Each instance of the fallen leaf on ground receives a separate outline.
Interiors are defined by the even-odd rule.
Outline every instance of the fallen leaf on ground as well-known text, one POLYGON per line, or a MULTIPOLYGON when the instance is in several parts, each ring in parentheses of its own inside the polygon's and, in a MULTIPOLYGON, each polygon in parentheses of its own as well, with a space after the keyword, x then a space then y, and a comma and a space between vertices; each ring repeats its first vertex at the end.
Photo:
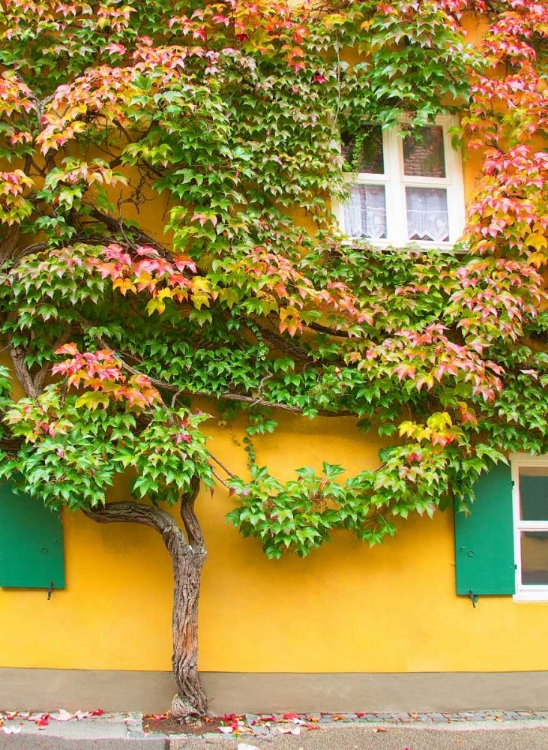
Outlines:
POLYGON ((52 715, 51 718, 58 721, 66 721, 70 720, 74 718, 74 714, 73 714, 69 712, 64 709, 59 709, 58 713, 52 715))
POLYGON ((377 727, 372 731, 377 732, 386 732, 389 731, 385 728, 381 727, 377 727))
POLYGON ((237 750, 261 750, 256 746, 250 745, 245 743, 240 743, 238 746, 237 750))
POLYGON ((294 735, 299 735, 301 730, 299 726, 289 727, 282 727, 278 726, 277 729, 279 733, 284 734, 288 734, 290 733, 294 735))

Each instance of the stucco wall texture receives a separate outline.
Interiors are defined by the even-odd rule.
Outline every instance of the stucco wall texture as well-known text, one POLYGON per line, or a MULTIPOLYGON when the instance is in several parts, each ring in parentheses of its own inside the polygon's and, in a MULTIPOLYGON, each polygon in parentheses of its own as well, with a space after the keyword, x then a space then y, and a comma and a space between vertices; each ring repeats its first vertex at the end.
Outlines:
MULTIPOLYGON (((243 538, 223 520, 233 502, 222 489, 201 495, 198 506, 210 555, 204 570, 200 617, 200 670, 222 672, 411 672, 548 670, 545 635, 548 624, 548 603, 514 602, 511 597, 482 597, 475 610, 469 600, 455 595, 452 513, 440 513, 433 519, 414 517, 402 523, 395 538, 372 550, 345 532, 334 533, 332 543, 304 560, 289 557, 280 561, 267 561, 257 541, 243 538)), ((54 592, 49 602, 45 591, 0 589, 0 666, 69 669, 170 670, 172 578, 170 560, 157 532, 134 525, 99 525, 77 513, 64 512, 67 589, 54 592)), ((259 460, 267 462, 281 479, 290 476, 294 467, 340 461, 352 471, 377 465, 377 445, 354 429, 350 420, 308 419, 283 418, 279 433, 259 443, 259 460)), ((227 429, 217 456, 237 470, 245 471, 241 449, 227 429)), ((126 490, 121 482, 111 499, 123 499, 126 490)))

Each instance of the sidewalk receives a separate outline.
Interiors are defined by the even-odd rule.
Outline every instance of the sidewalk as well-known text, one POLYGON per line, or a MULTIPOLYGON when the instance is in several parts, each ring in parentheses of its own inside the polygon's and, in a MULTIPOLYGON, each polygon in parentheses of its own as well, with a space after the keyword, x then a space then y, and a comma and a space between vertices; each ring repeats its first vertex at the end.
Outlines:
MULTIPOLYGON (((143 732, 142 714, 108 714, 81 719, 55 720, 40 729, 35 720, 17 715, 10 720, 2 714, 7 732, 0 728, 0 750, 137 750, 546 750, 548 746, 548 712, 506 712, 486 711, 461 714, 385 714, 375 720, 373 714, 341 716, 337 722, 325 714, 315 725, 321 727, 315 731, 306 727, 314 726, 302 719, 287 720, 278 716, 265 731, 259 723, 260 734, 240 733, 236 734, 208 733, 197 737, 143 732), (417 717, 410 723, 405 721, 406 716, 417 717)), ((241 726, 249 726, 245 720, 241 726)))

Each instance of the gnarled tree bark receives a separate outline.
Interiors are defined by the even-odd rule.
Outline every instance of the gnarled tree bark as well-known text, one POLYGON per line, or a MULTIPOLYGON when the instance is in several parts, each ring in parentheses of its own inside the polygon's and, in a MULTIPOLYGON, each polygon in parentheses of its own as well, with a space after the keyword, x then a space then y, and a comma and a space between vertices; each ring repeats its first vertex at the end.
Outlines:
POLYGON ((199 490, 200 482, 198 477, 193 477, 190 491, 181 496, 181 513, 186 535, 171 515, 161 509, 132 502, 108 503, 106 507, 83 511, 88 518, 100 523, 124 522, 144 524, 153 528, 160 533, 172 560, 174 575, 174 593, 172 627, 173 631, 173 648, 172 665, 178 692, 173 699, 171 714, 177 718, 204 715, 207 709, 207 699, 200 681, 197 664, 198 648, 198 604, 202 569, 207 555, 200 526, 194 511, 194 503, 199 490))

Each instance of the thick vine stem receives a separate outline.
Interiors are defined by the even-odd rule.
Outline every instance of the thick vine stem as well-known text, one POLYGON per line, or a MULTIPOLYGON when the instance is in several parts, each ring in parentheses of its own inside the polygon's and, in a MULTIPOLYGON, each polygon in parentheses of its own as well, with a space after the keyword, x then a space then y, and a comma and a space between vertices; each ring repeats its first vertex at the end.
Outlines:
POLYGON ((25 363, 25 352, 22 348, 14 346, 10 346, 10 354, 15 372, 19 381, 23 388, 27 397, 35 399, 39 396, 40 390, 33 379, 31 374, 25 363))
POLYGON ((153 528, 160 533, 170 554, 175 541, 180 536, 184 543, 184 538, 180 529, 174 519, 165 510, 132 502, 110 503, 103 507, 83 511, 86 516, 95 521, 101 523, 123 522, 143 524, 153 528))
POLYGON ((139 523, 153 528, 160 533, 172 560, 174 576, 173 629, 173 648, 172 665, 178 692, 172 703, 171 713, 176 718, 204 715, 207 709, 207 699, 199 679, 197 659, 198 653, 198 604, 202 569, 206 556, 201 530, 193 509, 194 502, 199 489, 199 478, 193 477, 190 491, 181 498, 181 513, 188 536, 188 541, 172 516, 158 508, 131 502, 119 502, 108 504, 102 508, 83 511, 88 518, 100 523, 122 522, 139 523))
POLYGON ((200 487, 200 480, 198 476, 193 476, 191 480, 191 489, 186 493, 182 494, 180 509, 181 515, 187 536, 188 542, 194 551, 205 551, 203 537, 199 523, 194 511, 194 506, 200 487))
POLYGON ((20 237, 20 228, 18 224, 15 224, 8 228, 0 244, 0 265, 1 265, 12 257, 20 237))

